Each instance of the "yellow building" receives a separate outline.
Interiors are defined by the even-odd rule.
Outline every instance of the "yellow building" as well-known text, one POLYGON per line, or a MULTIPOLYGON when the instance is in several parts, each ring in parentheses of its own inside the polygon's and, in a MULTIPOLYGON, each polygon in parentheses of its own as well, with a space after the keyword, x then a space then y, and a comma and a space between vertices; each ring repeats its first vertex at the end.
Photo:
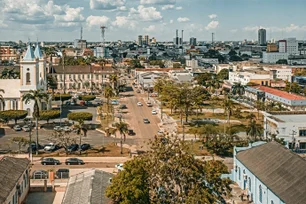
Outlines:
POLYGON ((267 52, 278 52, 278 46, 274 43, 271 43, 267 44, 267 52))

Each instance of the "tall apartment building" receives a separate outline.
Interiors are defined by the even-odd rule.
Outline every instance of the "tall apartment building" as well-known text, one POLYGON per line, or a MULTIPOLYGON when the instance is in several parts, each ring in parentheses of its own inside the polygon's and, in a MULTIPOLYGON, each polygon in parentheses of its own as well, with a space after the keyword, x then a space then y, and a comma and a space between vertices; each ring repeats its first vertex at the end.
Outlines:
POLYGON ((143 44, 143 36, 141 35, 138 36, 138 41, 137 42, 139 46, 142 46, 143 44))
POLYGON ((148 35, 145 35, 143 40, 143 44, 148 45, 150 44, 150 40, 148 35))
POLYGON ((259 29, 258 32, 258 44, 261 45, 266 45, 266 30, 264 29, 259 29))
POLYGON ((0 46, 0 60, 5 60, 12 61, 17 60, 17 50, 14 48, 10 46, 0 46))
POLYGON ((288 39, 280 40, 279 43, 279 52, 284 53, 288 53, 290 55, 297 55, 299 54, 298 47, 298 40, 297 42, 296 38, 286 38, 288 39))
POLYGON ((267 46, 267 52, 278 52, 278 48, 276 44, 274 43, 268 43, 267 46))
POLYGON ((196 46, 197 44, 197 39, 193 37, 191 37, 190 40, 190 45, 192 46, 196 46))

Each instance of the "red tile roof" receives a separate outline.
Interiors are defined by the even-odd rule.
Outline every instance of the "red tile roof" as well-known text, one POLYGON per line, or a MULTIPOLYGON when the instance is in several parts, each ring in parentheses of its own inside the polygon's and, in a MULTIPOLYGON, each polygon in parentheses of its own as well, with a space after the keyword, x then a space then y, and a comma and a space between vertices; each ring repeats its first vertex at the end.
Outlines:
POLYGON ((306 98, 305 97, 293 94, 291 94, 287 92, 275 89, 268 87, 262 86, 258 86, 260 87, 255 87, 258 89, 267 93, 275 95, 289 100, 306 100, 306 98))
POLYGON ((135 69, 136 71, 147 72, 157 71, 164 72, 168 72, 174 70, 184 70, 184 68, 137 68, 135 69))

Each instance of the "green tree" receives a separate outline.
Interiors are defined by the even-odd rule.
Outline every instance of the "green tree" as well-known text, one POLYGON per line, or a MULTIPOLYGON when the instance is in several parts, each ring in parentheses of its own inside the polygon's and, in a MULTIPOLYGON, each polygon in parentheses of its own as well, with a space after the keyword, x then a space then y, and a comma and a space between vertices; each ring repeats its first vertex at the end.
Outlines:
POLYGON ((107 113, 110 113, 110 99, 115 96, 114 92, 111 86, 107 85, 104 90, 104 96, 107 100, 107 113))
POLYGON ((63 103, 63 102, 71 99, 73 97, 69 94, 56 94, 54 95, 53 96, 53 100, 56 101, 61 101, 62 105, 63 103))
POLYGON ((229 70, 227 69, 223 69, 217 74, 217 78, 222 81, 224 80, 228 80, 229 78, 229 70))
POLYGON ((277 61, 276 64, 288 64, 288 61, 285 59, 281 59, 277 61))
POLYGON ((113 183, 106 189, 106 195, 117 203, 122 204, 134 203, 137 198, 141 201, 136 203, 162 203, 166 204, 175 203, 216 203, 223 199, 223 195, 229 195, 230 191, 230 180, 221 178, 221 173, 227 173, 227 167, 220 161, 202 161, 197 159, 190 153, 189 148, 183 141, 176 138, 163 137, 161 138, 157 137, 151 144, 151 150, 146 153, 135 158, 128 162, 123 171, 119 173, 113 178, 113 183))
POLYGON ((12 142, 17 144, 18 146, 18 151, 20 154, 21 150, 21 147, 23 147, 29 144, 29 140, 23 137, 13 137, 12 140, 12 142))
POLYGON ((54 76, 48 75, 47 78, 48 89, 51 89, 52 91, 52 97, 54 94, 54 90, 57 89, 58 84, 56 78, 52 77, 54 76))
POLYGON ((129 128, 128 124, 123 122, 120 122, 115 124, 116 132, 117 130, 120 134, 120 153, 123 154, 123 146, 122 148, 123 143, 122 138, 123 140, 122 135, 124 138, 124 142, 126 138, 126 134, 128 131, 128 126, 129 128))
POLYGON ((229 127, 230 129, 230 117, 232 116, 234 108, 234 105, 232 101, 229 96, 225 96, 223 103, 223 105, 224 111, 227 116, 228 129, 229 127))
POLYGON ((291 83, 290 82, 286 82, 286 84, 285 91, 294 93, 299 94, 300 94, 302 89, 301 88, 299 84, 295 82, 291 83))
POLYGON ((232 48, 228 54, 230 56, 236 56, 237 54, 238 53, 234 50, 232 48))
POLYGON ((16 71, 14 70, 16 69, 9 69, 5 68, 2 72, 0 78, 3 79, 19 79, 20 77, 20 73, 16 71))
POLYGON ((47 122, 48 124, 49 122, 49 120, 52 119, 56 119, 60 117, 60 110, 44 110, 40 111, 39 121, 40 120, 46 120, 47 122))
POLYGON ((5 103, 3 95, 1 93, 5 93, 4 89, 0 89, 0 104, 1 102, 2 107, 4 107, 4 103, 5 103))
POLYGON ((49 136, 48 140, 56 145, 57 145, 64 148, 66 152, 66 155, 68 152, 68 147, 72 145, 72 144, 76 144, 76 137, 75 139, 72 135, 71 137, 71 132, 66 131, 62 130, 58 131, 54 131, 53 130, 52 135, 49 136))
MULTIPOLYGON (((87 127, 85 124, 83 119, 79 119, 75 121, 79 122, 77 123, 79 124, 74 124, 74 128, 76 131, 77 135, 79 135, 79 147, 81 147, 82 143, 82 136, 86 137, 87 135, 88 128, 87 127)), ((81 148, 79 148, 80 153, 81 155, 81 148)))
POLYGON ((91 121, 93 117, 92 113, 86 112, 71 112, 73 113, 69 113, 67 116, 68 119, 74 121, 91 121))
POLYGON ((238 95, 239 97, 240 99, 243 94, 244 96, 245 91, 245 86, 240 83, 236 83, 236 81, 232 87, 232 94, 234 95, 238 95))
POLYGON ((86 91, 90 85, 90 82, 89 81, 85 81, 83 84, 83 86, 85 87, 86 91))
POLYGON ((259 138, 257 137, 261 138, 262 136, 263 131, 263 127, 259 124, 257 124, 255 120, 251 120, 248 125, 247 128, 247 136, 248 134, 251 138, 251 140, 255 141, 259 138))
POLYGON ((0 118, 5 121, 6 121, 14 120, 16 125, 18 120, 26 118, 26 117, 28 114, 28 112, 23 110, 8 110, 4 111, 0 111, 0 118))
POLYGON ((96 97, 95 95, 82 95, 78 97, 80 98, 78 99, 85 101, 91 101, 97 98, 96 97))
MULTIPOLYGON (((36 146, 37 148, 39 143, 38 140, 38 120, 40 116, 40 105, 42 104, 42 100, 43 101, 47 102, 49 98, 48 94, 45 93, 40 90, 30 90, 29 92, 24 95, 23 94, 22 100, 26 103, 31 103, 32 101, 34 102, 33 111, 33 117, 35 118, 36 126, 36 146)), ((38 147, 36 150, 36 154, 38 154, 38 147)))

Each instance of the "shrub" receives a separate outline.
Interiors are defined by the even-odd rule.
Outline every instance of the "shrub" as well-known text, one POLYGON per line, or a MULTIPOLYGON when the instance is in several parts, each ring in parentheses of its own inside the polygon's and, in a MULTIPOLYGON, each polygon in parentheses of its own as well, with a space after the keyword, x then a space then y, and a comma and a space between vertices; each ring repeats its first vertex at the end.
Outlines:
POLYGON ((50 119, 55 119, 60 117, 60 111, 58 110, 42 110, 44 111, 40 111, 40 115, 39 119, 42 120, 46 120, 47 122, 48 124, 50 119))
POLYGON ((26 118, 26 117, 28 114, 28 112, 24 110, 8 110, 6 111, 1 111, 0 114, 0 118, 4 121, 14 120, 16 125, 18 120, 26 118))
POLYGON ((91 113, 85 112, 72 112, 74 113, 70 113, 68 114, 68 118, 69 120, 78 121, 83 121, 87 120, 88 121, 92 120, 93 116, 91 113))
POLYGON ((91 101, 97 98, 96 97, 95 95, 82 95, 84 96, 79 96, 79 99, 85 101, 91 101))

